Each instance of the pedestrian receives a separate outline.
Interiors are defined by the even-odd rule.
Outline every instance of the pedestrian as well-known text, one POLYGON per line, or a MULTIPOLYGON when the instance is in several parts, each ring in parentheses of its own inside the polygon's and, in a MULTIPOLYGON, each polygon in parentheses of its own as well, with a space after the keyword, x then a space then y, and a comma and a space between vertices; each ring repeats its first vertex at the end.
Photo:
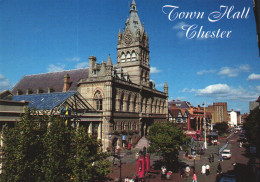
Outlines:
POLYGON ((184 172, 184 170, 182 166, 180 169, 180 177, 183 178, 184 172))
POLYGON ((209 163, 211 163, 211 154, 209 154, 209 163))
POLYGON ((186 177, 189 177, 190 169, 190 167, 188 165, 185 169, 186 175, 186 177))
POLYGON ((197 178, 195 170, 194 169, 193 176, 193 182, 197 182, 197 178))
POLYGON ((217 169, 217 174, 221 174, 222 172, 222 168, 220 163, 219 162, 217 169))
POLYGON ((206 166, 207 165, 203 164, 201 172, 202 175, 205 175, 206 171, 206 166))
POLYGON ((206 175, 208 176, 210 173, 210 167, 208 163, 206 166, 206 175))
POLYGON ((162 166, 161 169, 161 178, 162 180, 166 179, 166 174, 167 170, 165 166, 162 166))
POLYGON ((212 157, 211 162, 214 162, 214 154, 212 154, 212 157))
POLYGON ((219 161, 223 161, 223 158, 221 152, 219 155, 219 161))
POLYGON ((168 171, 166 175, 166 179, 169 180, 171 179, 172 171, 168 171))
POLYGON ((241 149, 242 145, 242 143, 241 141, 239 146, 240 146, 241 149))

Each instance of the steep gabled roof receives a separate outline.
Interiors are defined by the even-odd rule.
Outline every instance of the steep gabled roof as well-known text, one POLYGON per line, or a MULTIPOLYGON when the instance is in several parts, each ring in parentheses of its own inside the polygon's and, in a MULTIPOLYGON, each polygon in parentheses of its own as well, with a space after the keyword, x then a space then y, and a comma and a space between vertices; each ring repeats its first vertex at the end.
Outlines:
POLYGON ((182 114, 180 109, 176 108, 178 109, 169 109, 169 112, 172 117, 178 117, 178 114, 181 113, 182 114))
POLYGON ((33 93, 37 93, 37 89, 42 89, 44 93, 48 93, 48 88, 50 88, 54 90, 54 92, 62 92, 64 84, 64 77, 67 73, 70 77, 70 80, 71 84, 69 90, 67 91, 77 91, 77 82, 81 79, 88 78, 88 73, 89 69, 87 68, 83 68, 85 69, 79 69, 71 70, 56 72, 47 73, 32 75, 27 75, 22 78, 15 86, 12 91, 13 95, 16 95, 17 91, 19 90, 23 92, 24 95, 28 89, 31 89, 33 93))

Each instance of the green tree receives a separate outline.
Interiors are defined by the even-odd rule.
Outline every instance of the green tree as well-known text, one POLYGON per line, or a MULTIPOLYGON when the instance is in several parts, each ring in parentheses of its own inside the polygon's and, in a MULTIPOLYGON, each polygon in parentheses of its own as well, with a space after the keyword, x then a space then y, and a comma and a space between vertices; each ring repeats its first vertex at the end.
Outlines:
POLYGON ((4 152, 3 159, 2 173, 0 176, 1 181, 19 182, 26 181, 30 182, 59 181, 71 181, 73 176, 74 181, 103 181, 109 172, 110 163, 106 160, 107 154, 101 151, 101 143, 88 135, 86 130, 82 128, 77 129, 73 129, 68 126, 66 126, 64 121, 58 117, 44 114, 39 115, 36 111, 30 111, 28 108, 25 113, 21 118, 21 121, 17 122, 13 128, 4 127, 3 132, 3 140, 4 144, 3 151, 4 152))
POLYGON ((3 163, 3 171, 1 177, 4 181, 8 181, 12 182, 17 181, 43 181, 44 175, 42 169, 42 163, 45 157, 44 144, 42 138, 47 129, 46 116, 40 116, 34 111, 30 111, 28 108, 25 112, 24 116, 21 117, 21 121, 16 123, 14 127, 9 129, 5 126, 3 130, 3 140, 4 146, 3 150, 4 154, 3 163))
POLYGON ((166 122, 168 123, 163 123, 159 122, 161 123, 155 123, 150 127, 148 139, 150 143, 149 151, 153 153, 159 154, 162 158, 164 163, 168 166, 172 166, 171 165, 174 161, 178 161, 178 156, 180 147, 186 148, 187 146, 188 139, 187 137, 181 129, 181 128, 176 125, 172 123, 166 122))
POLYGON ((222 123, 217 123, 214 125, 214 129, 216 129, 217 130, 219 135, 223 135, 223 134, 227 133, 228 129, 228 124, 225 122, 220 122, 222 123))
POLYGON ((82 127, 80 127, 77 132, 73 135, 72 140, 72 151, 73 157, 71 162, 73 167, 73 171, 72 172, 74 180, 74 181, 78 182, 85 181, 103 181, 105 180, 107 175, 111 172, 110 169, 110 162, 105 159, 108 157, 108 154, 101 151, 101 142, 95 139, 88 136, 86 129, 82 127))
POLYGON ((257 148, 257 154, 259 158, 260 156, 260 151, 259 153, 260 147, 260 114, 260 110, 257 106, 253 111, 252 110, 246 119, 246 121, 243 125, 243 128, 246 132, 246 136, 250 143, 254 144, 257 148))
POLYGON ((44 148, 46 152, 46 157, 43 162, 43 168, 45 176, 45 180, 48 181, 68 181, 69 179, 69 175, 71 172, 71 165, 69 162, 70 156, 71 158, 70 151, 70 139, 72 131, 66 126, 64 121, 59 118, 53 116, 50 120, 52 121, 49 126, 48 133, 47 131, 43 137, 44 141, 44 148))

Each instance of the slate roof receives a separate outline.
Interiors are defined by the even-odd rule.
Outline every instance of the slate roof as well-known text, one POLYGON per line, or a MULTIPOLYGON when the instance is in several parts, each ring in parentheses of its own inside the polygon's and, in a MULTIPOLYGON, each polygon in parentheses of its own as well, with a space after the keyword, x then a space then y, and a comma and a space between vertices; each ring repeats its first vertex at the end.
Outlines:
POLYGON ((13 96, 13 100, 16 101, 29 101, 29 106, 31 109, 35 108, 38 110, 50 110, 61 104, 70 97, 75 94, 76 94, 75 90, 74 92, 64 92, 58 93, 40 94, 35 94, 25 95, 13 96))
POLYGON ((47 73, 32 75, 27 75, 22 78, 15 86, 12 91, 12 95, 16 95, 18 90, 21 90, 25 95, 27 90, 28 89, 32 89, 33 93, 37 93, 37 89, 41 89, 45 92, 43 93, 48 93, 48 88, 50 88, 54 89, 54 92, 62 92, 64 84, 64 75, 69 74, 70 78, 71 85, 68 91, 77 91, 77 82, 81 79, 89 78, 88 77, 88 73, 89 69, 87 68, 83 68, 85 69, 79 69, 71 70, 56 72, 47 73))
POLYGON ((172 100, 168 102, 168 106, 171 107, 172 104, 175 104, 176 106, 176 108, 183 108, 187 109, 188 108, 193 107, 192 104, 188 103, 190 102, 184 101, 176 101, 172 100))

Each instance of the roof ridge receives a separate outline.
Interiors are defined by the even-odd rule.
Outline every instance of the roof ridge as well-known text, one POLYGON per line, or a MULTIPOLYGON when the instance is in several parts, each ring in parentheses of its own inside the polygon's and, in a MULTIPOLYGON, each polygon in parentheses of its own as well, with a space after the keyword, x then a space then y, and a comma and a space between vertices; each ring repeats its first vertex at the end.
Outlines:
POLYGON ((60 71, 54 72, 41 73, 28 75, 24 75, 24 77, 29 76, 41 75, 46 74, 56 73, 65 72, 79 70, 88 69, 90 68, 82 68, 78 69, 73 69, 60 71))

